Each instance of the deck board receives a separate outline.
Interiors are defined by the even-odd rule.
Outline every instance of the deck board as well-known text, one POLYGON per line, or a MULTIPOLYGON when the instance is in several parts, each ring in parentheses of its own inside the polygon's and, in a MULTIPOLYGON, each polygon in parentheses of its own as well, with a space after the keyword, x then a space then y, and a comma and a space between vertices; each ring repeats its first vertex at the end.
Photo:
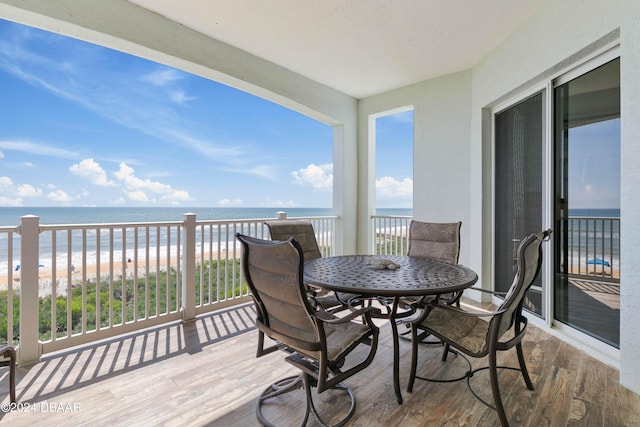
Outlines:
MULTIPOLYGON (((297 373, 278 352, 259 358, 255 357, 257 333, 253 325, 253 309, 250 304, 202 316, 190 324, 175 323, 43 357, 42 361, 28 369, 18 368, 17 395, 19 401, 29 406, 29 412, 0 413, 2 423, 20 426, 51 425, 163 425, 258 426, 255 414, 255 399, 267 385, 283 377, 297 373)), ((640 421, 640 397, 621 386, 617 370, 592 358, 587 354, 530 325, 523 345, 535 390, 530 392, 517 372, 503 371, 500 376, 507 414, 514 426, 573 426, 638 425, 640 421)), ((406 393, 410 360, 410 342, 401 341, 401 382, 405 401, 401 406, 395 402, 391 372, 392 354, 389 325, 382 323, 378 353, 372 365, 349 380, 358 400, 355 417, 349 422, 350 426, 433 426, 445 425, 490 426, 498 423, 496 414, 473 397, 464 381, 446 384, 417 381, 412 393, 406 393)), ((444 364, 440 362, 441 348, 437 346, 421 346, 419 372, 425 374, 452 375, 456 369, 454 357, 444 364)), ((474 387, 483 397, 491 398, 487 375, 480 374, 473 378, 474 387)), ((293 402, 285 408, 279 408, 281 425, 290 425, 297 405, 293 402)), ((8 402, 6 372, 5 368, 0 373, 0 398, 8 402)), ((516 364, 515 352, 500 356, 501 363, 516 364)))

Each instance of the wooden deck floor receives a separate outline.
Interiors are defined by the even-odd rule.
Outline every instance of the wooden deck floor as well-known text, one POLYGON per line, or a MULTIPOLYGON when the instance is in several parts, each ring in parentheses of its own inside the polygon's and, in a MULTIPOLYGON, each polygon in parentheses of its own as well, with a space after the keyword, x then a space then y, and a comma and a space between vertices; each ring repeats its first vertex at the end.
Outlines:
MULTIPOLYGON (((257 333, 253 326, 253 306, 245 305, 202 317, 189 325, 173 324, 49 356, 31 368, 18 370, 17 396, 22 407, 10 413, 0 413, 0 423, 19 426, 62 425, 197 426, 256 426, 255 399, 269 383, 296 372, 279 353, 255 359, 257 333)), ((640 425, 640 397, 619 385, 618 371, 534 327, 530 327, 524 345, 535 390, 528 392, 517 372, 503 371, 500 375, 508 416, 513 426, 625 426, 640 425)), ((418 382, 412 394, 405 391, 410 357, 410 343, 401 341, 401 381, 405 403, 399 406, 395 401, 391 384, 391 353, 389 324, 382 324, 381 342, 374 363, 347 382, 356 394, 358 405, 350 426, 493 426, 499 424, 495 413, 472 396, 464 382, 445 384, 418 382)), ((423 346, 420 368, 423 374, 443 370, 439 346, 423 346)), ((476 389, 490 400, 487 375, 479 374, 472 379, 476 389)), ((7 407, 7 369, 0 370, 0 397, 7 407)), ((282 426, 295 425, 295 404, 283 411, 282 426)), ((445 369, 456 369, 456 359, 451 357, 445 369)), ((506 355, 502 362, 510 364, 515 362, 515 355, 506 355)))

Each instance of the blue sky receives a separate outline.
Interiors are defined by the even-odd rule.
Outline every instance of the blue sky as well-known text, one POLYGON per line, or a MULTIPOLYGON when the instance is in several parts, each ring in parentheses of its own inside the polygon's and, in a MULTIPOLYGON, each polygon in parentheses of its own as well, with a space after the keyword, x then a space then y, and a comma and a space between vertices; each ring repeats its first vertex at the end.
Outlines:
MULTIPOLYGON (((0 20, 0 75, 2 122, 0 129, 0 206, 109 206, 332 207, 332 129, 324 124, 260 98, 166 66, 80 41, 6 21, 0 20)), ((377 120, 378 127, 377 163, 377 207, 412 207, 412 111, 377 120)))
POLYGON ((620 209, 620 174, 621 162, 620 139, 620 118, 615 118, 569 129, 569 195, 568 199, 569 209, 620 209))

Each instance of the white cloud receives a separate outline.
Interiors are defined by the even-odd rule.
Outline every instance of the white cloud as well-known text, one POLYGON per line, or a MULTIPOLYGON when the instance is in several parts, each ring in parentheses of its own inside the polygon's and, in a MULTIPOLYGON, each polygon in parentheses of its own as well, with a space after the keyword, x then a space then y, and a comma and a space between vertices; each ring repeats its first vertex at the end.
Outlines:
POLYGON ((178 71, 174 69, 167 69, 158 70, 141 77, 141 80, 152 84, 156 86, 165 86, 184 77, 184 75, 178 71))
POLYGON ((61 148, 45 144, 24 141, 0 140, 0 148, 7 150, 24 152, 36 155, 56 157, 65 159, 76 158, 78 157, 78 153, 61 148))
MULTIPOLYGON (((13 38, 6 37, 0 41, 0 68, 15 77, 36 87, 41 88, 61 98, 75 103, 118 124, 169 143, 187 147, 212 159, 227 164, 233 159, 242 156, 242 150, 227 147, 233 145, 227 141, 217 142, 208 136, 201 138, 194 134, 194 128, 187 117, 177 114, 173 108, 176 102, 184 102, 190 99, 184 92, 177 91, 169 98, 157 87, 166 87, 181 79, 187 78, 190 74, 163 66, 136 79, 123 78, 122 71, 103 64, 111 59, 98 47, 94 47, 53 34, 41 33, 36 29, 13 34, 13 38), (35 34, 46 39, 51 47, 46 54, 33 49, 28 38, 35 34), (140 80, 149 83, 149 85, 140 84, 140 80), (65 58, 64 64, 60 60, 60 56, 65 58)), ((58 157, 79 158, 75 153, 57 152, 58 157)))
POLYGON ((99 164, 90 158, 81 161, 77 164, 72 165, 69 169, 72 174, 79 176, 98 186, 112 186, 116 185, 114 182, 109 180, 106 173, 99 164))
POLYGON ((267 199, 263 204, 262 202, 262 206, 267 207, 274 207, 278 208, 291 207, 297 207, 298 205, 297 203, 292 200, 287 201, 275 200, 267 199))
POLYGON ((131 200, 140 202, 144 202, 149 200, 149 198, 144 191, 140 190, 136 191, 134 191, 126 192, 127 197, 131 200))
POLYGON ((157 202, 156 196, 162 200, 167 201, 173 204, 177 202, 192 200, 187 191, 174 189, 169 185, 147 179, 142 179, 134 175, 135 170, 125 163, 121 163, 119 170, 114 173, 115 177, 121 182, 124 187, 125 195, 131 200, 142 202, 148 201, 157 202))
POLYGON ((0 206, 22 206, 25 198, 29 198, 40 197, 42 194, 42 190, 36 188, 29 184, 15 184, 12 179, 6 176, 0 176, 0 206))
POLYGON ((53 201, 58 202, 64 203, 69 202, 73 200, 74 199, 65 192, 66 191, 60 190, 54 190, 46 195, 47 198, 53 201))
POLYGON ((172 190, 170 193, 165 195, 161 197, 162 200, 173 201, 175 202, 180 201, 187 201, 191 200, 191 198, 187 191, 183 190, 172 190))
POLYGON ((241 199, 235 199, 233 200, 226 198, 219 200, 216 205, 220 207, 239 206, 243 203, 241 199))
POLYGON ((413 196, 413 180, 409 178, 406 178, 400 181, 388 176, 386 176, 376 181, 376 194, 378 205, 383 206, 389 203, 395 204, 398 207, 404 204, 411 203, 413 196))
POLYGON ((17 198, 13 198, 4 196, 0 196, 0 206, 9 207, 18 207, 22 206, 22 199, 17 198))
POLYGON ((317 190, 331 190, 333 186, 333 181, 332 164, 327 164, 319 165, 312 164, 291 173, 294 179, 294 183, 303 186, 310 186, 317 190))
POLYGON ((1 150, 0 152, 0 158, 4 158, 5 157, 3 152, 1 150))
POLYGON ((186 102, 196 99, 195 97, 191 97, 187 96, 185 92, 181 90, 176 90, 174 91, 170 91, 169 93, 169 97, 171 101, 177 104, 181 105, 185 103, 186 102))
POLYGON ((4 176, 0 176, 0 191, 1 191, 6 188, 12 187, 13 186, 13 182, 10 177, 4 176))
POLYGON ((17 195, 20 197, 39 197, 43 194, 41 190, 36 188, 29 184, 23 184, 17 186, 17 195))
POLYGON ((272 180, 276 180, 276 175, 273 166, 267 165, 258 165, 252 168, 246 168, 245 171, 248 174, 264 178, 272 180))
MULTIPOLYGON (((211 142, 192 136, 188 132, 175 128, 164 128, 159 130, 163 138, 168 138, 174 142, 193 150, 207 157, 223 163, 233 163, 235 159, 243 156, 243 148, 226 144, 225 146, 212 144, 211 142)), ((159 126, 155 124, 156 130, 159 126)))

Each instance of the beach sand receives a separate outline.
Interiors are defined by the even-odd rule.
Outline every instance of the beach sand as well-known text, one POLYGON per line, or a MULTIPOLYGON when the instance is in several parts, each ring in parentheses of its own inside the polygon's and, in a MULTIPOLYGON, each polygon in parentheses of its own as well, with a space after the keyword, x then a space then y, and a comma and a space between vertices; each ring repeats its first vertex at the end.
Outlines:
MULTIPOLYGON (((132 257, 124 262, 120 259, 112 263, 108 261, 100 263, 99 270, 97 263, 74 266, 70 275, 66 265, 56 267, 55 275, 57 284, 56 289, 56 295, 66 295, 68 288, 67 282, 71 282, 71 287, 78 286, 87 281, 93 281, 98 275, 103 279, 111 277, 117 279, 124 275, 130 278, 137 272, 137 277, 143 277, 147 274, 153 274, 166 271, 171 268, 176 268, 180 260, 176 257, 172 257, 168 260, 166 256, 158 258, 150 258, 148 269, 145 259, 132 257)), ((53 269, 45 267, 39 269, 39 296, 51 295, 52 291, 53 269)), ((200 262, 201 256, 206 261, 232 259, 234 254, 227 254, 225 250, 219 254, 215 252, 205 252, 203 256, 200 252, 196 253, 196 263, 200 262)), ((8 272, 0 272, 0 290, 8 290, 9 276, 8 272)), ((20 271, 12 271, 11 279, 13 290, 20 289, 20 271)), ((240 249, 235 252, 235 258, 240 258, 240 249)))

